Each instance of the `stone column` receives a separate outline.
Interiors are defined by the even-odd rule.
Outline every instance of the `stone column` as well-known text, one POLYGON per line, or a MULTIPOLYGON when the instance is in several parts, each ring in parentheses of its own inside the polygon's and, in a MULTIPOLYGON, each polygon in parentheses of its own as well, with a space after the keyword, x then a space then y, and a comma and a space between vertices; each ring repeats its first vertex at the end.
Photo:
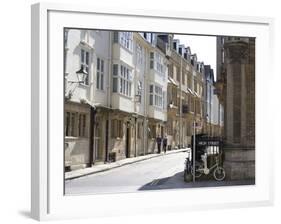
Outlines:
POLYGON ((250 48, 249 38, 242 38, 239 40, 234 40, 226 41, 224 45, 226 56, 226 98, 225 96, 226 104, 225 113, 227 116, 225 122, 225 137, 226 137, 224 150, 225 152, 225 158, 224 167, 225 167, 228 179, 249 179, 255 177, 255 146, 253 141, 249 142, 254 134, 255 130, 252 124, 255 123, 254 116, 255 94, 253 90, 254 86, 253 78, 255 75, 254 70, 255 62, 249 59, 255 56, 252 50, 255 46, 253 41, 250 43, 254 46, 250 48))

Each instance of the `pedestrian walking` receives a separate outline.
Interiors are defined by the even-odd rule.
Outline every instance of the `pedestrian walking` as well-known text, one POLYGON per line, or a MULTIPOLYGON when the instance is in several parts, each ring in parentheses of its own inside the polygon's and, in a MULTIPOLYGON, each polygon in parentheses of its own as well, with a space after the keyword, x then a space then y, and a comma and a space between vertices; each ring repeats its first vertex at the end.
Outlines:
POLYGON ((165 134, 163 141, 163 147, 164 153, 166 153, 167 147, 167 137, 165 134))
POLYGON ((161 147, 162 139, 160 135, 158 135, 156 139, 158 151, 159 155, 161 152, 161 147))

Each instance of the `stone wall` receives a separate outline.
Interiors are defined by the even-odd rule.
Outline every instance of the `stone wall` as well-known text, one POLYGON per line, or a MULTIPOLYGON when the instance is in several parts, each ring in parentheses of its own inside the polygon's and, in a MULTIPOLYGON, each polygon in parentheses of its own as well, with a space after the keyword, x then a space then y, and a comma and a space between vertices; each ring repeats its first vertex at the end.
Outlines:
POLYGON ((223 165, 226 172, 226 178, 230 180, 249 179, 254 179, 255 177, 255 149, 247 149, 229 148, 225 148, 224 151, 224 163, 223 165))

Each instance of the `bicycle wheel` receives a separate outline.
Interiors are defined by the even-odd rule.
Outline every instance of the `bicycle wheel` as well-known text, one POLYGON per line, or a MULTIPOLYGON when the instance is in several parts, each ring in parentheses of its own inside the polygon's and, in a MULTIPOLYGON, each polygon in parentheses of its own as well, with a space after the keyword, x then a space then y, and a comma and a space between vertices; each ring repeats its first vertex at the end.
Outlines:
POLYGON ((214 171, 213 173, 215 180, 220 181, 224 180, 225 176, 225 172, 224 168, 220 167, 217 167, 214 171))
MULTIPOLYGON (((203 168, 204 167, 200 164, 198 165, 197 163, 195 166, 195 176, 196 178, 200 178, 202 176, 202 172, 198 171, 198 169, 202 170, 203 168)), ((193 168, 193 166, 191 166, 191 171, 192 175, 194 175, 193 168)))
POLYGON ((190 182, 192 179, 192 174, 190 173, 186 170, 184 172, 184 181, 186 182, 190 182))

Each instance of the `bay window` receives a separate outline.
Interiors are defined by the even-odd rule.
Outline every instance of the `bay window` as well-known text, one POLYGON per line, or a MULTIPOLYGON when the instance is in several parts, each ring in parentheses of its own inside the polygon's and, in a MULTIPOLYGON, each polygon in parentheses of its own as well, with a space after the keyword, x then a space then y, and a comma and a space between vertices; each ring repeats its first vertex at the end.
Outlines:
POLYGON ((119 93, 124 95, 127 96, 131 97, 132 76, 132 73, 130 69, 124 65, 114 64, 113 67, 113 92, 119 93))
POLYGON ((117 42, 122 46, 130 51, 134 50, 133 49, 133 33, 131 32, 121 32, 115 31, 113 37, 114 42, 117 43, 117 42))
POLYGON ((150 85, 149 92, 149 104, 160 108, 163 108, 163 94, 162 87, 161 87, 154 85, 150 85))
POLYGON ((160 53, 156 52, 150 52, 150 69, 153 69, 158 72, 161 76, 165 76, 166 68, 165 64, 164 63, 164 58, 160 53))

